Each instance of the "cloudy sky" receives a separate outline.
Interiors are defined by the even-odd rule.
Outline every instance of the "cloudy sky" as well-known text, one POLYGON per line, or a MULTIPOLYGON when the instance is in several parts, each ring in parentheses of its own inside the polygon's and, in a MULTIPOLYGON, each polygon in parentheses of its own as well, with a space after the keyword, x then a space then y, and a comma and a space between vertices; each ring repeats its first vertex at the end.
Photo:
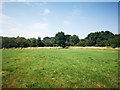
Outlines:
MULTIPOLYGON (((7 2, 7 0, 4 2, 2 4, 2 15, 1 13, 0 16, 0 24, 2 28, 0 28, 0 35, 3 36, 11 36, 9 37, 15 36, 13 37, 22 36, 27 38, 34 37, 38 37, 54 36, 57 32, 62 31, 66 33, 64 34, 71 34, 71 35, 75 34, 82 38, 86 37, 90 32, 102 31, 103 30, 108 30, 114 33, 118 33, 118 3, 116 2, 24 2, 28 0, 23 0, 23 2, 15 2, 18 0, 11 0, 11 2, 7 2)), ((29 0, 27 1, 31 1, 33 0, 29 0)))

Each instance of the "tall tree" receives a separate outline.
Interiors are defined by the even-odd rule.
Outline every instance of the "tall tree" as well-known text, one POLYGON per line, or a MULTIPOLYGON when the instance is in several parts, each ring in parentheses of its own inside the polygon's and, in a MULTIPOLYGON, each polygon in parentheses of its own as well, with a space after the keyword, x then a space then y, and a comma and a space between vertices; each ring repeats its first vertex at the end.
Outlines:
POLYGON ((40 37, 38 37, 38 40, 37 38, 36 43, 38 47, 43 46, 41 47, 45 46, 40 37))
POLYGON ((88 34, 88 36, 84 39, 88 39, 88 43, 89 41, 88 46, 109 46, 109 42, 108 41, 109 39, 114 37, 114 34, 112 32, 106 31, 100 31, 102 32, 97 32, 88 34), (104 45, 104 43, 105 43, 105 44, 104 45))
POLYGON ((70 39, 71 35, 65 35, 66 39, 66 40, 65 44, 66 42, 66 46, 70 46, 70 39))
POLYGON ((52 46, 53 45, 50 37, 44 37, 43 40, 43 44, 44 42, 45 46, 52 46))
POLYGON ((55 40, 57 45, 63 47, 63 48, 66 47, 65 41, 66 41, 65 35, 64 32, 58 32, 55 36, 55 40))
POLYGON ((72 35, 74 36, 70 36, 70 45, 74 46, 76 44, 79 42, 79 37, 76 35, 72 35))
POLYGON ((37 46, 37 42, 36 38, 32 38, 28 39, 30 40, 30 46, 32 47, 36 47, 37 46))
POLYGON ((113 38, 109 39, 110 42, 110 46, 114 48, 116 47, 120 47, 120 34, 117 35, 117 33, 113 38))
POLYGON ((5 48, 9 48, 10 46, 10 42, 9 44, 10 38, 6 37, 2 37, 2 47, 5 48))
POLYGON ((26 42, 26 38, 22 37, 19 37, 19 35, 16 39, 17 47, 28 47, 28 43, 26 42))
POLYGON ((83 46, 84 47, 88 45, 88 40, 86 39, 81 39, 77 44, 77 46, 83 46))
POLYGON ((57 46, 56 42, 55 37, 51 37, 51 40, 52 46, 57 46))

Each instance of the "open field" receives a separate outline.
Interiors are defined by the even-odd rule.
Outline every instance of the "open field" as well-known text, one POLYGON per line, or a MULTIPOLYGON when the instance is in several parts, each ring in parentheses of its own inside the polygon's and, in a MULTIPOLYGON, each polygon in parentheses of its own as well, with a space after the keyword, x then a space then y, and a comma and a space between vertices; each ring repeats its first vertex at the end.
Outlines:
POLYGON ((4 49, 2 52, 2 78, 3 88, 13 88, 11 87, 18 88, 63 88, 85 88, 117 88, 118 86, 118 51, 116 50, 110 50, 90 49, 83 49, 79 48, 75 49, 72 48, 68 49, 50 49, 41 48, 37 49, 4 49))

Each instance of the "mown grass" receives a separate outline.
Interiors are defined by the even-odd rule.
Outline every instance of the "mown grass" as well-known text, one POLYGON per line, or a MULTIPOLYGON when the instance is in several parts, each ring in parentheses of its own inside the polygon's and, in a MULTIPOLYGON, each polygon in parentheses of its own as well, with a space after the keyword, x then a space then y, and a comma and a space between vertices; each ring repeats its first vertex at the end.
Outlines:
POLYGON ((19 50, 15 49, 11 49, 7 50, 3 50, 2 53, 2 58, 3 56, 2 63, 2 78, 3 88, 85 88, 117 88, 118 86, 118 51, 116 50, 103 50, 83 49, 33 49, 19 50))

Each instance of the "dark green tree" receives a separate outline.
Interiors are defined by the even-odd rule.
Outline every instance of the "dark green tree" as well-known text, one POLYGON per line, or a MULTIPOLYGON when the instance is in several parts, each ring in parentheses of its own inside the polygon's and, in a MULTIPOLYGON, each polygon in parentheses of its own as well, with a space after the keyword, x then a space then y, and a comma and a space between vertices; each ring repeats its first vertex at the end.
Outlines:
POLYGON ((22 37, 17 36, 19 37, 16 38, 17 47, 28 47, 29 46, 27 42, 26 43, 26 38, 22 37))
POLYGON ((44 42, 45 46, 53 46, 52 42, 50 37, 44 37, 43 40, 43 44, 44 42))
POLYGON ((76 35, 72 35, 74 36, 70 36, 70 45, 72 46, 76 45, 79 41, 79 37, 76 35))
POLYGON ((116 47, 120 47, 120 34, 117 35, 117 33, 113 38, 109 39, 110 45, 111 47, 115 48, 116 47))
POLYGON ((66 42, 66 46, 70 46, 70 39, 71 35, 65 35, 66 40, 65 44, 66 42))
POLYGON ((108 41, 109 39, 114 37, 114 34, 112 32, 106 31, 100 31, 102 32, 97 32, 88 34, 86 38, 84 39, 88 39, 88 46, 109 46, 109 42, 108 41), (103 44, 104 43, 106 44, 103 44))
POLYGON ((51 40, 52 46, 57 46, 55 37, 51 37, 51 40))
POLYGON ((55 36, 55 40, 57 45, 63 47, 63 48, 66 47, 65 41, 66 41, 65 35, 64 32, 58 32, 55 36))
POLYGON ((9 42, 10 38, 6 37, 2 37, 2 48, 9 48, 10 46, 9 42))
POLYGON ((64 32, 59 32, 54 36, 56 37, 47 37, 43 38, 43 39, 42 41, 40 37, 37 38, 39 39, 33 38, 27 39, 24 37, 19 37, 19 36, 15 38, 13 37, 3 37, 1 36, 0 38, 2 38, 2 47, 5 48, 9 48, 16 47, 14 48, 21 47, 35 47, 40 46, 38 47, 45 46, 60 46, 64 48, 64 47, 68 46, 72 45, 70 46, 76 46, 74 45, 81 46, 110 46, 115 48, 116 47, 120 47, 120 34, 115 34, 115 36, 112 32, 108 31, 100 31, 102 32, 97 32, 88 34, 86 38, 84 39, 79 40, 79 37, 75 35, 65 35, 64 32))
POLYGON ((86 39, 82 39, 75 45, 79 46, 83 46, 84 47, 88 45, 88 40, 86 39))
POLYGON ((36 44, 38 47, 42 47, 46 45, 42 42, 42 41, 40 37, 38 37, 37 41, 36 39, 36 44))
POLYGON ((36 47, 37 46, 37 42, 36 38, 31 38, 29 39, 30 43, 30 47, 36 47))

